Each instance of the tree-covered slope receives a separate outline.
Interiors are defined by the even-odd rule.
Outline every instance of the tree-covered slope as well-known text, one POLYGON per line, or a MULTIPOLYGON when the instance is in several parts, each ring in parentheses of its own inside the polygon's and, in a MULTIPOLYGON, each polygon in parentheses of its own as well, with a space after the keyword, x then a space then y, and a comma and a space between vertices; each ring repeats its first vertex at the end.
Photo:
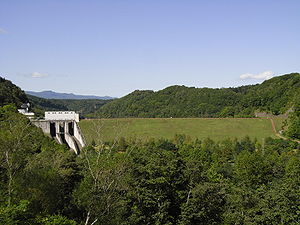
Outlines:
POLYGON ((257 108, 261 110, 268 111, 274 114, 279 114, 285 112, 293 106, 296 101, 296 97, 300 95, 300 73, 293 73, 291 74, 279 76, 266 81, 259 85, 257 85, 250 89, 246 94, 243 100, 244 106, 247 107, 251 106, 257 108))
POLYGON ((293 104, 297 95, 300 93, 300 73, 294 73, 273 78, 258 85, 252 85, 233 88, 222 88, 218 89, 206 88, 199 88, 180 86, 172 86, 156 92, 152 91, 135 91, 125 97, 112 101, 99 109, 96 116, 109 118, 112 117, 227 117, 234 116, 238 117, 253 116, 255 110, 270 112, 274 114, 278 114, 286 112, 293 104))
POLYGON ((29 102, 28 101, 28 99, 26 95, 18 86, 14 85, 11 81, 7 80, 4 78, 0 77, 0 106, 3 106, 7 104, 13 104, 17 106, 18 107, 23 103, 29 102))

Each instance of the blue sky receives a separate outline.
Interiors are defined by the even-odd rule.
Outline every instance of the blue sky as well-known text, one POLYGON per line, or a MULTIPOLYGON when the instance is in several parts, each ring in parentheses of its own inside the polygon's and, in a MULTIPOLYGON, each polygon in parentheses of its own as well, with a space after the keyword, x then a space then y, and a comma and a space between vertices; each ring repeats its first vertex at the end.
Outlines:
POLYGON ((185 0, 109 0, 105 1, 79 0, 25 0, 0 0, 0 75, 11 80, 25 90, 50 90, 83 94, 107 95, 121 97, 137 89, 141 90, 145 89, 158 90, 174 84, 198 87, 226 87, 257 83, 273 76, 300 71, 300 0, 255 0, 249 1, 213 0, 199 1, 185 0))

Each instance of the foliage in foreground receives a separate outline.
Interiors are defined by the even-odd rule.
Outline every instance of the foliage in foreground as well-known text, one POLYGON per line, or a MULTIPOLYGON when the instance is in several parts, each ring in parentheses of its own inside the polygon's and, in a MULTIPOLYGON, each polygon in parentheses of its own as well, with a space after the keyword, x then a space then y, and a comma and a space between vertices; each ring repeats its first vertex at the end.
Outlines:
POLYGON ((155 139, 145 142, 134 140, 129 141, 123 138, 114 143, 107 143, 86 147, 78 157, 63 146, 57 144, 43 135, 40 130, 32 126, 26 118, 16 113, 13 107, 7 106, 0 109, 0 224, 121 224, 125 225, 152 224, 178 224, 182 225, 193 224, 298 224, 300 220, 300 191, 299 186, 300 160, 298 143, 268 138, 263 145, 246 137, 241 140, 228 140, 216 142, 209 139, 192 141, 182 135, 178 135, 172 140, 155 139))
POLYGON ((289 115, 289 119, 287 123, 287 126, 285 134, 289 137, 293 139, 297 139, 300 140, 300 94, 299 97, 298 96, 297 101, 293 109, 293 112, 289 115))

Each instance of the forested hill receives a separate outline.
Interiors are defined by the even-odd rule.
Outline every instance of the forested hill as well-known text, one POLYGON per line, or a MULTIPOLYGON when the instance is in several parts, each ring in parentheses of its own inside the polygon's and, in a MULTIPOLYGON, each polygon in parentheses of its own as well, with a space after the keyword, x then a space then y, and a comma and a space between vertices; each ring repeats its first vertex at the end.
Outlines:
POLYGON ((261 84, 237 87, 238 88, 222 88, 218 89, 206 88, 199 88, 180 86, 172 86, 156 92, 152 91, 135 91, 124 97, 113 101, 100 108, 96 115, 99 117, 111 118, 118 117, 233 117, 245 117, 254 116, 254 110, 270 112, 274 114, 278 114, 285 113, 289 108, 293 106, 296 97, 300 95, 300 73, 293 73, 276 77, 266 81, 261 84))
POLYGON ((1 77, 0 78, 0 106, 3 106, 7 104, 13 104, 17 106, 19 106, 23 103, 29 102, 28 101, 28 99, 25 93, 17 86, 12 83, 12 82, 1 77))

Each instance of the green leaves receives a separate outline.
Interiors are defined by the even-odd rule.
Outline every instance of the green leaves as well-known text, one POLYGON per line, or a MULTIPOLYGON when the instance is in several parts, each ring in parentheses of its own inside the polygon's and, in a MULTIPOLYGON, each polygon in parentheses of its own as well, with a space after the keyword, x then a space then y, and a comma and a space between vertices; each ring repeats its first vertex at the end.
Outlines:
POLYGON ((300 101, 299 103, 300 98, 299 96, 294 106, 294 110, 289 116, 287 128, 286 132, 285 132, 287 136, 293 139, 297 139, 300 140, 300 101))
POLYGON ((23 103, 27 103, 28 101, 28 99, 25 93, 18 87, 12 83, 12 82, 1 77, 0 78, 0 107, 1 107, 8 104, 12 104, 18 107, 23 103))
POLYGON ((180 207, 181 197, 183 193, 185 180, 183 174, 184 163, 176 151, 168 150, 175 148, 166 141, 158 141, 154 143, 149 143, 144 146, 133 149, 130 154, 130 166, 129 170, 130 174, 129 187, 128 195, 130 208, 128 214, 130 215, 128 224, 174 224, 177 220, 180 213, 180 207))
POLYGON ((201 183, 197 184, 194 188, 189 191, 186 202, 182 204, 182 210, 179 222, 178 224, 182 225, 199 224, 220 224, 222 221, 222 216, 224 209, 225 201, 226 203, 225 196, 225 190, 223 185, 214 183, 210 183, 204 182, 206 183, 201 183))
POLYGON ((127 177, 126 173, 127 165, 127 159, 123 153, 114 153, 109 149, 98 146, 98 147, 92 148, 92 147, 83 149, 78 159, 79 164, 81 168, 83 178, 73 194, 75 200, 77 205, 85 209, 88 214, 90 219, 99 221, 99 223, 112 224, 119 223, 121 211, 123 210, 123 201, 125 193, 127 189, 127 177), (116 213, 120 211, 120 214, 116 213))
POLYGON ((76 221, 68 219, 68 218, 58 215, 55 215, 51 216, 40 218, 37 219, 37 222, 42 225, 75 225, 77 224, 76 221))
POLYGON ((28 219, 32 218, 31 214, 29 213, 28 208, 29 203, 27 200, 23 200, 18 203, 19 204, 15 204, 8 206, 4 206, 0 207, 0 220, 1 224, 8 224, 12 225, 23 224, 30 224, 30 220, 28 219))

